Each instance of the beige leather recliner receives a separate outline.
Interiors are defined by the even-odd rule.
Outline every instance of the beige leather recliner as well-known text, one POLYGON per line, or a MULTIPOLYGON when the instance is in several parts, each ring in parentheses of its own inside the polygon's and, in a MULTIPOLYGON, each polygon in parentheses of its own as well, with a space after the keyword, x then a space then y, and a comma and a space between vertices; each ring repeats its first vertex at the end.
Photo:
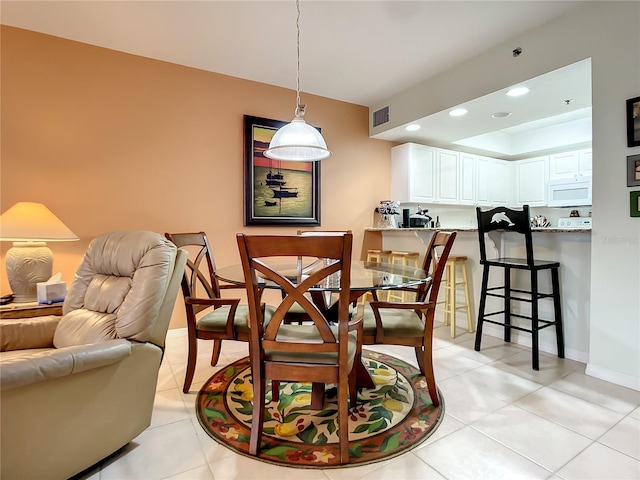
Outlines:
POLYGON ((150 425, 158 373, 163 353, 166 334, 186 261, 186 251, 178 249, 161 235, 151 232, 136 231, 107 233, 92 241, 67 293, 61 317, 50 316, 0 321, 0 388, 1 438, 0 467, 2 479, 64 479, 86 469, 125 445, 150 425))

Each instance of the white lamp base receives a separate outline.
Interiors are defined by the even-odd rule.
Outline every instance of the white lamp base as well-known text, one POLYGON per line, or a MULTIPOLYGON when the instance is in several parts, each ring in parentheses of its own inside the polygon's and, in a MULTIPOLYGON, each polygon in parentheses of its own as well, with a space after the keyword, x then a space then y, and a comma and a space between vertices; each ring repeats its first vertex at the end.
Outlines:
POLYGON ((9 249, 6 255, 6 267, 8 280, 14 296, 14 302, 19 303, 33 302, 37 301, 36 287, 36 283, 47 281, 52 276, 53 262, 53 255, 51 250, 47 247, 45 242, 14 242, 13 247, 9 249))

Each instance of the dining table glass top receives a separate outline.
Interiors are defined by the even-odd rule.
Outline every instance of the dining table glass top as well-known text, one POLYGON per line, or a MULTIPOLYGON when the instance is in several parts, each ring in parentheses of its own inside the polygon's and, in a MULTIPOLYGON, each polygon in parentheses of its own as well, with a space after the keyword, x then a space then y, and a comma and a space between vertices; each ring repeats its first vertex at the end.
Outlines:
MULTIPOLYGON (((430 278, 428 273, 419 268, 392 264, 361 261, 352 261, 350 290, 357 291, 394 289, 415 286, 427 282, 430 278)), ((270 262, 267 264, 296 283, 301 274, 303 279, 313 265, 312 261, 304 264, 300 267, 296 258, 270 262)), ((216 277, 221 281, 244 286, 244 276, 241 264, 217 268, 216 277)), ((339 291, 339 278, 338 273, 331 276, 321 283, 309 290, 311 291, 339 291)), ((279 289, 280 287, 272 282, 261 279, 264 283, 265 288, 279 289)))

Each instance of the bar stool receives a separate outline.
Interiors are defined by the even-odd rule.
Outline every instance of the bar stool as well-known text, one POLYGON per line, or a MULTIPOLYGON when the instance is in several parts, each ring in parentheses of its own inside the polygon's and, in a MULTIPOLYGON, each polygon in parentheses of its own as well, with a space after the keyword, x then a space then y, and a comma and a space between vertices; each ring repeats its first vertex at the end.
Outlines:
POLYGON ((555 327, 558 358, 564 358, 564 347, 559 280, 560 262, 534 259, 529 209, 528 205, 524 205, 522 210, 515 210, 504 207, 495 208, 484 212, 477 206, 477 214, 480 251, 480 263, 483 267, 483 272, 475 346, 475 351, 480 351, 483 323, 487 322, 504 327, 504 341, 511 342, 511 329, 532 333, 532 370, 539 370, 539 331, 548 327, 555 327), (503 257, 486 259, 485 234, 496 230, 499 230, 522 235, 525 244, 526 258, 503 257), (511 284, 511 269, 530 271, 530 290, 513 288, 511 284), (539 318, 539 299, 552 298, 554 311, 553 321, 539 318), (538 289, 538 272, 542 270, 550 270, 552 293, 541 293, 538 289), (490 267, 504 269, 504 284, 500 286, 488 286, 490 267), (503 299, 502 310, 485 313, 486 301, 489 296, 503 299), (531 303, 531 316, 512 312, 511 307, 514 301, 531 303), (530 321, 530 326, 515 325, 511 322, 513 317, 530 321), (514 293, 523 295, 513 296, 514 293))
MULTIPOLYGON (((370 249, 367 252, 367 262, 384 263, 390 263, 392 250, 370 249)), ((371 292, 368 292, 360 297, 360 303, 364 305, 368 301, 373 301, 373 296, 371 292)), ((384 295, 383 291, 379 291, 377 294, 379 300, 383 300, 384 295)))
POLYGON ((369 249, 367 252, 367 262, 386 263, 390 263, 392 251, 390 250, 373 249, 369 249))
POLYGON ((444 325, 450 325, 451 334, 451 338, 456 338, 456 312, 459 310, 464 310, 467 318, 468 332, 471 333, 475 332, 474 323, 475 323, 471 313, 470 302, 470 296, 466 264, 467 262, 467 256, 459 255, 450 255, 445 266, 445 277, 442 287, 445 293, 445 300, 437 303, 440 304, 444 303, 444 325), (457 297, 458 287, 462 287, 464 295, 464 304, 457 305, 457 297), (461 280, 458 280, 457 275, 458 266, 460 268, 461 280))
MULTIPOLYGON (((405 266, 414 266, 418 268, 419 252, 409 251, 391 251, 391 259, 390 263, 395 264, 399 264, 405 266)), ((398 301, 406 302, 410 295, 414 296, 415 293, 397 290, 397 291, 389 290, 387 297, 387 301, 400 300, 398 301)))

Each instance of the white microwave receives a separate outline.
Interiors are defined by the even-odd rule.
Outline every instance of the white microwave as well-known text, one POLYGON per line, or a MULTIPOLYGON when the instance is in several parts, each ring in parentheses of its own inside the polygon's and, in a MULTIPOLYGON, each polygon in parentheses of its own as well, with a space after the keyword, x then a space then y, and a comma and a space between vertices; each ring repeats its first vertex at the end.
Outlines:
POLYGON ((549 180, 548 189, 548 206, 561 207, 568 207, 592 205, 592 181, 591 176, 575 176, 577 177, 549 180))

